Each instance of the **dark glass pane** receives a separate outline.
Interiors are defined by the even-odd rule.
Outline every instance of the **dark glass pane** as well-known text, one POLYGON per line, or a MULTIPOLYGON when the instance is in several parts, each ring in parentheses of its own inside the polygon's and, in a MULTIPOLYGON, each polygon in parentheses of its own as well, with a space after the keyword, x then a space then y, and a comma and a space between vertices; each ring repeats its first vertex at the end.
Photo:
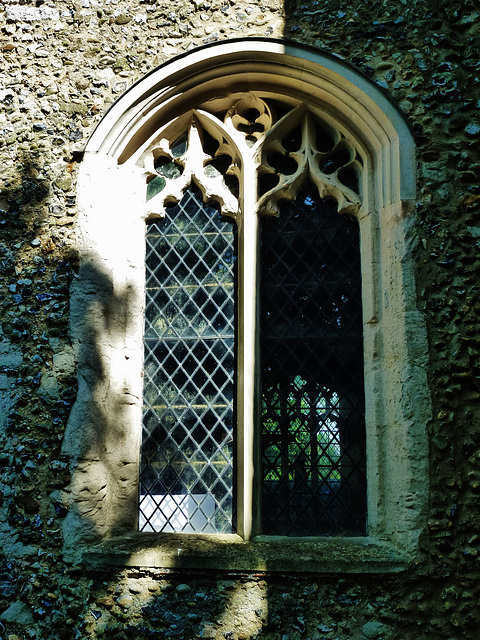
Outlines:
POLYGON ((287 152, 292 152, 297 151, 300 149, 302 141, 302 134, 301 127, 299 124, 294 130, 288 133, 286 137, 282 140, 282 144, 284 148, 287 152))
POLYGON ((145 323, 144 411, 141 465, 140 529, 148 531, 219 532, 228 533, 234 530, 233 471, 234 418, 233 413, 234 385, 234 244, 233 225, 223 219, 216 208, 203 204, 200 192, 190 187, 179 204, 168 208, 165 218, 148 226, 146 241, 146 298, 145 323))
POLYGON ((184 134, 179 138, 171 145, 170 149, 173 157, 179 157, 183 155, 186 151, 188 146, 188 138, 187 134, 184 134))
POLYGON ((359 232, 356 219, 337 213, 336 202, 329 200, 320 200, 315 186, 307 185, 302 189, 294 203, 284 203, 279 217, 266 220, 262 229, 261 260, 261 335, 263 526, 264 534, 299 536, 332 535, 364 535, 366 528, 366 502, 363 349, 359 232))
POLYGON ((166 184, 165 178, 161 176, 157 176, 148 182, 147 187, 147 201, 159 193, 163 190, 166 184))

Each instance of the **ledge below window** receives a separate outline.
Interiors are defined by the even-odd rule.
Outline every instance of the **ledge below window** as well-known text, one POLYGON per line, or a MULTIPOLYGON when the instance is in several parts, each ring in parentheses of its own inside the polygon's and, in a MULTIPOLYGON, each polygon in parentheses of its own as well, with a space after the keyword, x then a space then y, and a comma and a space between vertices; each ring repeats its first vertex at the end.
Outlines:
POLYGON ((92 568, 99 568, 107 566, 136 567, 154 567, 172 571, 185 569, 223 571, 231 573, 269 572, 336 574, 361 574, 395 573, 405 570, 409 563, 409 557, 391 544, 369 538, 311 538, 307 539, 276 537, 259 537, 247 543, 235 535, 134 533, 116 538, 111 538, 96 546, 91 547, 83 553, 83 563, 92 568))

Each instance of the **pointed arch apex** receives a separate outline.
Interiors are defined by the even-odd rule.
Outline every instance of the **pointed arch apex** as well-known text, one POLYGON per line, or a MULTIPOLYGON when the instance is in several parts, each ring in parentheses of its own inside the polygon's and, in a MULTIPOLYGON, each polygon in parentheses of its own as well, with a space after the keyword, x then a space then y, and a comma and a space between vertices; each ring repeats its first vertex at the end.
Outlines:
POLYGON ((155 131, 174 118, 195 107, 237 92, 259 92, 268 97, 280 96, 297 104, 306 102, 321 113, 324 120, 354 140, 367 159, 381 198, 380 207, 401 200, 412 200, 415 196, 414 161, 414 140, 408 124, 400 111, 383 90, 343 59, 329 53, 293 43, 259 38, 248 38, 223 42, 192 50, 173 59, 155 69, 129 89, 110 109, 99 124, 86 145, 86 154, 100 154, 113 157, 119 164, 126 162, 155 131))

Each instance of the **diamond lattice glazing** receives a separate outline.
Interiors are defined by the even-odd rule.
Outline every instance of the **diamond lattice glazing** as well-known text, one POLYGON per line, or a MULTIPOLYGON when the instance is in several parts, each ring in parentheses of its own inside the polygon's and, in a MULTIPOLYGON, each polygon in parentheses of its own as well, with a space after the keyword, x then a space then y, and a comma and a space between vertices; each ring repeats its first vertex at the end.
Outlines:
POLYGON ((231 532, 234 526, 233 489, 234 305, 234 244, 233 225, 223 219, 216 208, 203 204, 200 192, 190 187, 179 204, 169 208, 164 219, 148 225, 146 244, 146 298, 143 438, 141 468, 140 530, 150 531, 215 532, 231 532))
POLYGON ((315 187, 309 186, 300 191, 295 203, 284 203, 279 217, 266 220, 262 232, 261 265, 261 367, 262 389, 262 467, 263 487, 262 532, 271 535, 364 535, 366 524, 365 435, 364 420, 363 349, 360 259, 358 222, 347 215, 338 215, 334 200, 319 200, 315 187))

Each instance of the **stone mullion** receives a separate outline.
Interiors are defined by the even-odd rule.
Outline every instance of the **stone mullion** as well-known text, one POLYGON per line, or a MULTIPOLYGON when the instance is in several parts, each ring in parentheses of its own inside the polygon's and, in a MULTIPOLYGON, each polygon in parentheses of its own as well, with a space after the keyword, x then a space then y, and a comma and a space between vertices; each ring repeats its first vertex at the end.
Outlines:
POLYGON ((238 378, 237 405, 238 427, 237 461, 237 492, 237 533, 246 540, 259 532, 259 502, 255 480, 257 476, 256 445, 257 436, 255 431, 258 390, 258 376, 256 375, 258 343, 257 334, 258 330, 257 287, 259 272, 258 264, 259 242, 259 223, 257 211, 257 168, 254 160, 251 156, 244 159, 243 171, 241 179, 241 214, 238 223, 238 250, 239 256, 238 279, 238 378))

